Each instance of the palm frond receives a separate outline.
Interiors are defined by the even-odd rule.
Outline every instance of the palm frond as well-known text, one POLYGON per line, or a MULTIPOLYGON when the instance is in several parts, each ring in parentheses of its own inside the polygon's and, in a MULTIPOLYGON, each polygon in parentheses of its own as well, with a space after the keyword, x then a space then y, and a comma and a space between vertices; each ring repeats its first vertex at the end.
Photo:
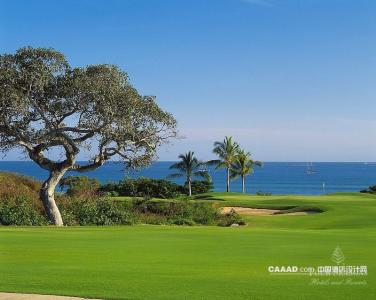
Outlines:
POLYGON ((235 179, 239 177, 240 176, 242 175, 240 174, 236 171, 232 170, 230 170, 230 177, 231 179, 235 179))
POLYGON ((215 170, 217 170, 223 168, 227 168, 228 166, 226 163, 221 161, 220 164, 219 162, 215 168, 215 170))
POLYGON ((184 171, 185 167, 183 162, 178 162, 176 163, 175 163, 168 168, 171 169, 177 169, 183 171, 184 171))
POLYGON ((184 154, 180 154, 178 157, 180 161, 177 162, 170 166, 169 169, 175 169, 181 172, 179 175, 175 174, 170 175, 173 177, 180 177, 184 176, 189 177, 196 172, 201 170, 198 169, 202 166, 207 164, 206 163, 198 160, 194 155, 194 151, 189 151, 184 154))
POLYGON ((207 172, 209 171, 204 170, 200 170, 195 172, 192 174, 196 177, 200 177, 206 179, 207 181, 211 181, 211 177, 209 173, 207 172))

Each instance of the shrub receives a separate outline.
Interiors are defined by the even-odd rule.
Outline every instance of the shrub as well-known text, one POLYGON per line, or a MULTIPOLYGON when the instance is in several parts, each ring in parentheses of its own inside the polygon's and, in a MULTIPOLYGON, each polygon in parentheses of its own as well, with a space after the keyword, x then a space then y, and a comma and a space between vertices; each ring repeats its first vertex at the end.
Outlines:
POLYGON ((40 182, 30 177, 25 176, 14 173, 0 172, 0 202, 7 200, 14 197, 27 198, 31 203, 34 208, 42 213, 44 212, 42 203, 39 199, 39 191, 41 186, 40 182))
POLYGON ((207 225, 214 224, 220 217, 221 216, 219 212, 212 204, 206 203, 194 203, 193 206, 193 215, 194 213, 193 220, 197 223, 207 225))
POLYGON ((165 199, 170 198, 174 198, 180 195, 182 191, 180 186, 167 180, 159 179, 140 178, 136 179, 127 178, 122 180, 117 184, 111 183, 101 186, 99 190, 104 194, 113 193, 120 196, 141 197, 152 197, 165 199))
POLYGON ((32 200, 25 197, 21 197, 18 196, 14 197, 3 198, 0 204, 0 224, 5 225, 15 225, 19 226, 32 225, 44 225, 48 224, 47 220, 44 215, 40 213, 37 208, 33 205, 32 200))
POLYGON ((84 198, 80 197, 74 198, 70 198, 66 197, 59 202, 64 222, 67 225, 130 225, 137 222, 137 217, 134 213, 132 207, 129 203, 120 201, 115 201, 103 198, 84 198))
POLYGON ((218 223, 218 226, 228 227, 229 226, 234 225, 232 224, 244 225, 246 224, 236 212, 232 209, 230 212, 222 215, 218 223))
POLYGON ((170 223, 175 225, 186 226, 194 226, 196 223, 191 219, 179 217, 175 218, 174 218, 170 220, 170 223))
MULTIPOLYGON (((164 179, 153 179, 140 177, 142 178, 135 179, 127 178, 116 183, 110 183, 100 186, 99 191, 106 196, 118 196, 141 197, 151 197, 165 199, 175 198, 183 194, 188 194, 188 188, 187 184, 182 186, 164 179)), ((208 181, 192 181, 192 194, 198 194, 210 192, 213 188, 213 184, 208 181)))
POLYGON ((89 197, 97 195, 100 184, 98 180, 94 178, 90 178, 86 176, 69 176, 61 179, 59 185, 62 190, 65 188, 67 189, 67 194, 71 196, 80 197, 89 197))
POLYGON ((167 220, 165 216, 153 214, 147 213, 142 213, 144 214, 139 214, 139 220, 142 224, 161 225, 167 224, 167 220))
POLYGON ((117 197, 121 195, 116 191, 110 191, 108 192, 101 192, 102 196, 109 197, 117 197))
POLYGON ((143 216, 146 215, 148 216, 144 221, 153 218, 149 216, 160 216, 157 218, 160 225, 162 216, 166 222, 163 223, 181 225, 190 225, 199 224, 208 225, 215 224, 220 219, 220 215, 217 209, 210 203, 206 203, 181 200, 180 201, 174 200, 151 200, 146 198, 144 199, 134 199, 132 202, 135 212, 136 211, 143 216))
MULTIPOLYGON (((214 187, 212 182, 210 181, 204 180, 202 181, 196 180, 191 182, 192 191, 192 195, 207 193, 213 190, 214 187)), ((186 183, 183 188, 183 191, 186 195, 188 192, 188 186, 186 183)))

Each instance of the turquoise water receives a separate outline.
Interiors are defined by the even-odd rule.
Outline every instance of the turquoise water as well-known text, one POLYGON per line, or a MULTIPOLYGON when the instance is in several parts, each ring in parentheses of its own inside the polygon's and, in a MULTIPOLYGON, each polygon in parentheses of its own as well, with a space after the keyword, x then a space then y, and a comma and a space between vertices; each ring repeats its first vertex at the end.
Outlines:
MULTIPOLYGON (((266 162, 262 168, 255 169, 255 173, 247 177, 246 184, 247 192, 252 193, 256 193, 257 191, 270 192, 274 194, 318 194, 335 192, 358 191, 371 185, 376 183, 376 163, 313 163, 314 174, 306 174, 307 164, 303 162, 266 162)), ((116 182, 125 176, 138 177, 142 176, 154 178, 164 178, 171 172, 168 168, 173 162, 157 162, 139 172, 125 173, 121 164, 111 162, 94 171, 88 172, 84 174, 78 174, 97 178, 100 182, 104 183, 109 181, 116 182)), ((45 179, 47 175, 46 171, 38 167, 35 163, 28 161, 0 161, 0 170, 16 172, 26 175, 32 176, 40 180, 45 179)), ((209 169, 210 173, 212 177, 216 191, 224 191, 226 183, 225 170, 216 171, 209 169)), ((231 183, 231 190, 240 192, 241 188, 240 180, 236 180, 231 183)), ((73 175, 78 173, 68 173, 68 175, 73 175)), ((177 180, 179 184, 183 180, 177 180)))

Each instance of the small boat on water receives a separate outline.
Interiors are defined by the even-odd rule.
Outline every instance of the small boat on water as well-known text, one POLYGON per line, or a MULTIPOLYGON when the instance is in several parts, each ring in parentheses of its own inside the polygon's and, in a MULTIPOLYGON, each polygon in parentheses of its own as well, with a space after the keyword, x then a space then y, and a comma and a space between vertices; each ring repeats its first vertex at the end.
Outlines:
POLYGON ((307 162, 307 166, 305 172, 307 174, 315 174, 316 172, 313 167, 313 166, 312 162, 308 163, 307 162))

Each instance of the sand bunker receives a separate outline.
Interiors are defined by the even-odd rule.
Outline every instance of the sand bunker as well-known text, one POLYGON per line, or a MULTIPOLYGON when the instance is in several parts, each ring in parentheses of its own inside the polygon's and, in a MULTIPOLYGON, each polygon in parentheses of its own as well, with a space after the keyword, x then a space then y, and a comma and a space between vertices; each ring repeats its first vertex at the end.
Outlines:
POLYGON ((241 215, 263 216, 294 215, 307 215, 316 213, 320 213, 317 211, 312 211, 314 210, 307 211, 289 212, 287 209, 286 211, 282 210, 270 209, 258 208, 236 207, 225 207, 221 208, 221 213, 225 214, 229 213, 233 210, 237 213, 241 215))
MULTIPOLYGON (((47 295, 31 294, 11 293, 1 293, 0 291, 0 299, 5 300, 90 300, 87 298, 72 297, 64 296, 47 295)), ((100 300, 98 299, 89 299, 92 300, 100 300)))

